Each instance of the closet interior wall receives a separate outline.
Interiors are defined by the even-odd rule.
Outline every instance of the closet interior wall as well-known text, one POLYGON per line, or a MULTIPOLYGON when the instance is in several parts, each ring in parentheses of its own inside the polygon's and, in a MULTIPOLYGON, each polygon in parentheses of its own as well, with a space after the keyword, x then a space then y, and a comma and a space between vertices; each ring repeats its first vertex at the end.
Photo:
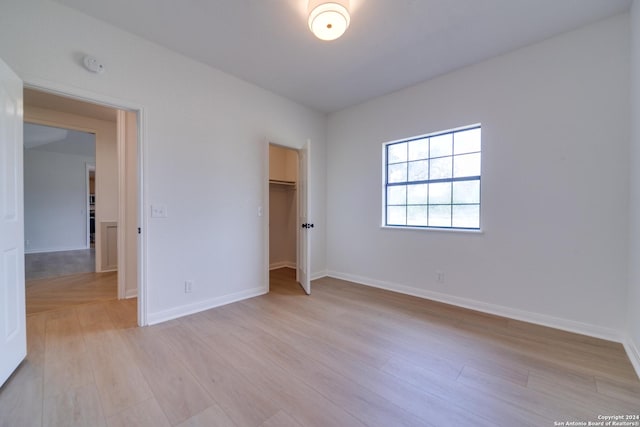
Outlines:
POLYGON ((297 248, 297 196, 298 154, 296 150, 270 145, 269 150, 269 162, 270 166, 269 175, 270 182, 269 187, 269 256, 270 270, 283 267, 296 268, 297 248))

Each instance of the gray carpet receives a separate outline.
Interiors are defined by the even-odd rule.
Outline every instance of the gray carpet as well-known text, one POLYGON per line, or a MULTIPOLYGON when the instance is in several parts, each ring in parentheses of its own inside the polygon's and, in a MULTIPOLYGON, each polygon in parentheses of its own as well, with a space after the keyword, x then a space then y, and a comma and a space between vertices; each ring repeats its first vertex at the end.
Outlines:
POLYGON ((56 252, 25 254, 25 279, 27 280, 54 277, 95 271, 95 249, 87 249, 85 250, 80 250, 56 252))

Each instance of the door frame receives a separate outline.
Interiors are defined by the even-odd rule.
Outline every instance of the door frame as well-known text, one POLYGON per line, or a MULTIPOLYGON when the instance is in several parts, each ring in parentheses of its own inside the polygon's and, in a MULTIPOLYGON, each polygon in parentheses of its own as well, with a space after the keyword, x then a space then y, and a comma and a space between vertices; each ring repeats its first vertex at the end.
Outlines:
MULTIPOLYGON (((90 171, 95 173, 96 167, 95 162, 93 163, 85 162, 86 174, 86 248, 90 250, 90 207, 91 209, 90 200, 90 194, 91 196, 90 187, 90 171)), ((94 147, 95 145, 95 133, 94 135, 94 147)), ((94 223, 95 225, 95 218, 94 223)), ((95 215, 95 209, 94 212, 95 215)))
MULTIPOLYGON (((300 147, 274 142, 269 138, 265 138, 263 145, 263 206, 258 207, 258 215, 263 215, 263 271, 264 275, 263 277, 265 292, 269 292, 270 288, 270 280, 269 276, 270 268, 269 252, 270 236, 269 226, 270 220, 270 194, 269 179, 270 155, 269 146, 271 145, 296 151, 298 154, 298 159, 301 159, 300 154, 306 144, 310 145, 311 140, 307 139, 304 144, 300 147)), ((296 198, 296 282, 300 280, 299 274, 301 238, 300 209, 300 200, 299 181, 300 169, 298 166, 298 174, 296 198)), ((307 274, 310 278, 310 261, 307 267, 307 274)), ((307 181, 307 200, 309 200, 309 184, 307 181)), ((310 236, 307 236, 310 251, 310 236)), ((307 216, 309 216, 309 202, 307 208, 307 216)), ((307 168, 310 168, 310 164, 307 164, 307 168)), ((306 289, 302 288, 306 294, 306 289)))
MULTIPOLYGON (((137 112, 137 150, 138 154, 137 163, 138 197, 138 223, 142 231, 138 236, 138 279, 137 322, 140 327, 148 325, 148 315, 147 310, 148 299, 146 278, 147 262, 147 240, 146 233, 147 225, 144 208, 146 204, 147 184, 145 179, 147 146, 146 137, 146 110, 144 105, 107 95, 84 90, 76 87, 64 85, 26 75, 23 79, 23 87, 37 90, 81 101, 97 104, 116 109, 137 112)), ((118 174, 122 173, 119 169, 118 174)))

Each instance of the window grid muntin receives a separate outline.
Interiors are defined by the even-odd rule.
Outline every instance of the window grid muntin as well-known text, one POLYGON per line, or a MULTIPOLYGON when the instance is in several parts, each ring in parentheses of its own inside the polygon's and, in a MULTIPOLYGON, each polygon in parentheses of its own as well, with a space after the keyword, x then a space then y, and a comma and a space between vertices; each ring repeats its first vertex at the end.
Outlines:
POLYGON ((440 132, 428 135, 385 144, 385 207, 384 211, 385 221, 385 226, 398 227, 408 227, 471 230, 479 230, 481 217, 481 175, 454 177, 455 159, 456 157, 474 154, 480 154, 480 171, 482 160, 481 156, 482 150, 480 140, 480 150, 460 153, 456 154, 455 145, 455 134, 482 128, 480 125, 440 132), (408 204, 408 196, 405 195, 405 204, 387 204, 388 187, 427 184, 440 183, 447 182, 452 184, 450 197, 451 203, 430 203, 431 192, 427 190, 427 204, 408 204), (430 207, 447 206, 451 207, 449 226, 413 225, 408 225, 408 210, 409 206, 425 206, 427 213, 427 224, 429 224, 430 207), (409 181, 409 163, 427 160, 428 176, 431 177, 431 160, 441 159, 443 158, 451 158, 451 178, 443 178, 409 181), (453 182, 478 181, 478 203, 454 203, 454 187, 453 182), (454 206, 478 206, 478 227, 466 227, 454 226, 454 206), (447 155, 431 157, 431 138, 451 134, 451 142, 451 154, 447 155), (410 159, 409 147, 412 141, 427 140, 429 157, 423 158, 410 159), (400 144, 406 144, 406 161, 388 163, 389 148, 400 144), (406 180, 398 182, 389 182, 389 165, 406 164, 406 180), (389 224, 389 207, 404 207, 404 224, 389 224))

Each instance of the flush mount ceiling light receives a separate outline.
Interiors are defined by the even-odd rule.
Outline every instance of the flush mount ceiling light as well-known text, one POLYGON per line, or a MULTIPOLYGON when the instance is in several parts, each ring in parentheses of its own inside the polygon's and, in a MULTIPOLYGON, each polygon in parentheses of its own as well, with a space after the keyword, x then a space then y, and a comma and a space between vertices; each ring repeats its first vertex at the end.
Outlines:
POLYGON ((325 1, 312 1, 309 2, 309 15, 308 24, 310 29, 316 37, 322 40, 328 41, 337 39, 345 32, 349 25, 350 21, 350 17, 348 9, 348 2, 343 1, 339 2, 333 1, 329 2, 325 1), (340 4, 345 2, 346 5, 340 4))

